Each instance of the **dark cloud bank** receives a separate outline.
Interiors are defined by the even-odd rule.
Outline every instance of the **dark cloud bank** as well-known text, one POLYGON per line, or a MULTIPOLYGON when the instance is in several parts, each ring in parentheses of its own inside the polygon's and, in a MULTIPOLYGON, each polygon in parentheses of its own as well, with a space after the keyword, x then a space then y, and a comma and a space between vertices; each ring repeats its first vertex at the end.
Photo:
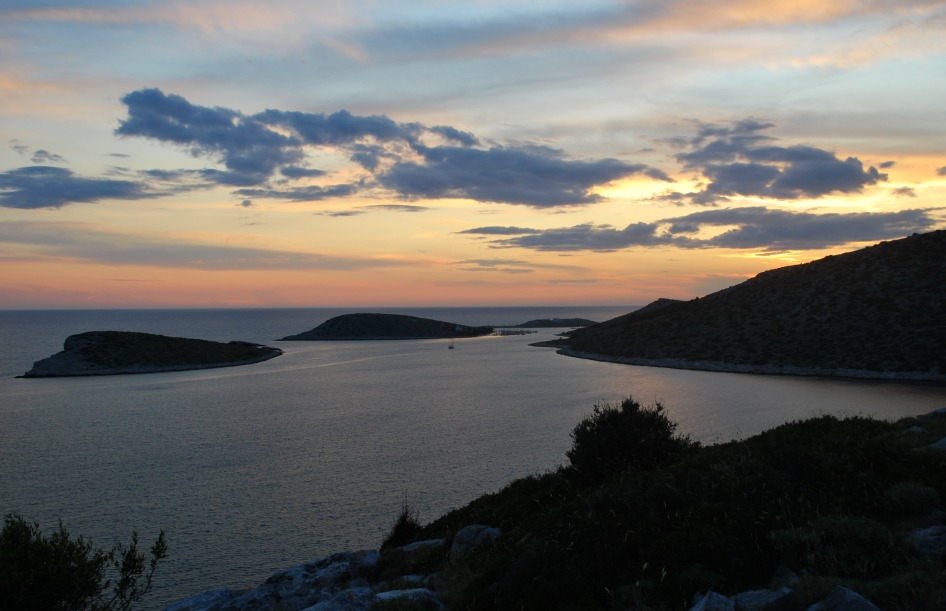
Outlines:
MULTIPOLYGON (((244 206, 251 206, 253 197, 315 202, 369 193, 408 201, 447 198, 527 206, 542 209, 593 204, 602 200, 594 188, 636 174, 669 183, 674 181, 661 169, 611 158, 578 160, 549 147, 484 145, 475 135, 452 127, 397 122, 383 115, 358 116, 344 110, 328 114, 269 109, 251 116, 229 108, 194 105, 183 97, 145 88, 122 97, 128 113, 114 132, 119 136, 144 138, 179 146, 195 157, 208 159, 216 166, 197 170, 114 171, 113 178, 81 177, 64 168, 36 165, 0 173, 0 206, 25 209, 55 208, 74 203, 92 203, 110 199, 141 200, 221 185, 231 187, 244 206), (307 166, 307 151, 317 147, 346 156, 359 170, 357 178, 336 182, 326 170, 307 166)), ((925 210, 880 214, 814 214, 753 207, 711 210, 653 223, 633 223, 623 229, 591 224, 547 230, 518 227, 480 227, 463 233, 489 237, 493 246, 561 251, 608 250, 645 246, 672 245, 687 248, 817 248, 857 241, 884 239, 931 228, 935 223, 925 210), (713 238, 697 237, 697 231, 711 227, 727 228, 713 238)), ((669 191, 656 197, 656 201, 717 206, 738 196, 781 202, 816 199, 833 193, 857 193, 887 179, 887 175, 853 157, 841 158, 829 151, 809 146, 783 146, 764 133, 774 125, 746 119, 727 126, 700 124, 694 137, 673 141, 682 150, 674 156, 680 166, 703 177, 701 188, 693 192, 669 191)), ((60 156, 36 150, 33 163, 64 162, 60 156)), ((381 207, 397 211, 419 211, 423 207, 389 204, 381 207)), ((326 213, 335 216, 360 214, 364 208, 326 213)), ((913 191, 901 189, 898 195, 909 196, 913 191)))
POLYGON ((477 201, 525 205, 540 208, 594 203, 602 199, 591 192, 595 186, 636 174, 644 174, 660 180, 671 180, 663 172, 643 164, 631 164, 614 159, 570 160, 559 152, 533 147, 483 147, 475 135, 447 126, 428 127, 418 123, 398 123, 385 116, 357 116, 345 111, 328 114, 270 110, 249 116, 230 109, 196 106, 177 95, 168 95, 154 88, 132 92, 122 99, 129 112, 116 131, 117 135, 142 137, 184 146, 195 156, 206 157, 223 164, 224 170, 208 170, 205 177, 219 184, 236 187, 237 196, 309 201, 349 196, 366 189, 383 188, 404 199, 464 198, 477 201), (344 153, 363 170, 363 176, 357 183, 322 186, 292 186, 292 180, 324 176, 321 170, 304 167, 306 147, 327 148, 344 153))
POLYGON ((719 248, 785 250, 820 249, 860 241, 870 241, 899 238, 914 232, 932 229, 937 222, 924 210, 910 210, 888 213, 820 214, 769 209, 761 207, 707 210, 684 216, 664 219, 654 223, 633 223, 622 229, 607 225, 582 224, 570 227, 539 230, 526 228, 489 226, 466 230, 460 233, 487 237, 494 248, 516 247, 542 251, 613 251, 638 247, 671 246, 690 249, 703 248, 719 248), (712 237, 700 238, 695 235, 704 229, 712 233, 714 228, 727 228, 712 237))
MULTIPOLYGON (((727 127, 712 125, 701 125, 696 136, 686 144, 689 150, 675 156, 685 169, 699 172, 707 181, 701 191, 687 193, 669 192, 657 198, 676 203, 685 201, 702 205, 715 204, 728 201, 732 196, 745 196, 779 200, 815 199, 834 193, 858 193, 868 186, 887 180, 887 176, 872 166, 866 169, 858 158, 850 157, 842 160, 829 151, 808 146, 778 146, 774 139, 761 133, 775 125, 746 119, 727 127)), ((891 167, 893 162, 885 162, 881 167, 891 167)))

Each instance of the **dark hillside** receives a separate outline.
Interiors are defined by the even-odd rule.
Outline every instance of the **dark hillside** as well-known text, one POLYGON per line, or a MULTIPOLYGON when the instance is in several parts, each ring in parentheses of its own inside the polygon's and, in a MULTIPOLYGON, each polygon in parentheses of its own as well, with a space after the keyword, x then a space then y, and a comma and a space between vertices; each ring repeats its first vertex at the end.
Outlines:
POLYGON ((630 314, 572 333, 563 352, 676 366, 700 368, 711 363, 740 365, 762 372, 856 375, 890 375, 907 378, 942 379, 946 374, 946 230, 878 244, 858 251, 765 272, 739 285, 687 302, 661 300, 630 314))

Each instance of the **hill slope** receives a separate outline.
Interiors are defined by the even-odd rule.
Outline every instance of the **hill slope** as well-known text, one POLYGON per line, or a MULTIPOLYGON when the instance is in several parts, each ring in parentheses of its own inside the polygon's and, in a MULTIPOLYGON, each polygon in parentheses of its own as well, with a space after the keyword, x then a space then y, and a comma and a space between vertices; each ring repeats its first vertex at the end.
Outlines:
POLYGON ((562 349, 565 354, 625 362, 702 369, 723 369, 759 372, 946 380, 946 230, 878 244, 858 251, 765 272, 739 285, 690 301, 661 300, 632 313, 572 333, 562 349))

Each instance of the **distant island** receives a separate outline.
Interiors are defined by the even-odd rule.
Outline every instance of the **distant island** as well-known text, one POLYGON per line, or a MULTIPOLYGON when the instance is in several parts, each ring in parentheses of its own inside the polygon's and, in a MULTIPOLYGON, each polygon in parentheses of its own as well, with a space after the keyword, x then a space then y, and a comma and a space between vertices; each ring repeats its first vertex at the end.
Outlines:
POLYGON ((515 326, 515 328, 566 328, 583 327, 597 324, 596 321, 580 318, 568 318, 566 319, 554 318, 548 319, 535 319, 515 326))
POLYGON ((311 330, 282 338, 280 341, 374 340, 462 338, 489 335, 495 331, 492 326, 471 326, 406 315, 377 313, 356 313, 338 316, 328 320, 311 330))
POLYGON ((937 231, 879 244, 853 252, 764 272, 745 282, 701 298, 685 301, 662 299, 618 318, 570 332, 565 339, 535 344, 559 347, 560 354, 630 364, 692 369, 759 373, 946 381, 946 231, 937 231))
POLYGON ((65 340, 63 351, 35 363, 33 368, 20 377, 27 378, 107 375, 177 371, 235 366, 261 362, 283 354, 280 349, 239 341, 226 343, 206 340, 183 338, 136 332, 110 331, 92 331, 70 336, 65 340))

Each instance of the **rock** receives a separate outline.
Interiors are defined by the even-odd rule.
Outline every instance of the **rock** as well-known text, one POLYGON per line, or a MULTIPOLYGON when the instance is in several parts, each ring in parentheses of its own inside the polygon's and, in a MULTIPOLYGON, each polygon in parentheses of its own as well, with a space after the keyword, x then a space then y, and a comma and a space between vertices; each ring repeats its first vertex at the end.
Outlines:
POLYGON ((775 572, 772 579, 772 584, 776 587, 791 587, 797 585, 800 580, 800 576, 794 571, 784 565, 780 565, 775 572))
POLYGON ((710 591, 697 601, 695 605, 691 607, 690 611, 736 611, 735 602, 730 598, 716 592, 710 591))
POLYGON ((449 552, 449 558, 451 562, 456 562, 460 560, 471 551, 484 543, 492 541, 498 538, 501 534, 501 529, 482 525, 470 525, 457 532, 455 536, 449 552))
POLYGON ((220 588, 203 593, 171 604, 165 607, 164 611, 209 611, 220 608, 224 604, 233 599, 241 595, 244 591, 234 590, 227 588, 220 588))
POLYGON ((946 450, 946 438, 943 438, 938 441, 934 443, 927 446, 932 449, 942 450, 946 450))
POLYGON ((837 586, 829 595, 826 599, 808 607, 807 611, 880 611, 880 609, 856 592, 841 586, 837 586))
POLYGON ((368 587, 356 587, 343 590, 333 595, 330 599, 322 601, 310 607, 305 608, 303 611, 366 611, 378 601, 377 597, 374 591, 368 587))
POLYGON ((229 601, 220 607, 220 611, 270 611, 276 608, 276 604, 278 600, 275 592, 276 588, 275 584, 265 584, 255 589, 250 590, 239 596, 229 601))
POLYGON ((418 601, 430 601, 439 609, 443 609, 444 605, 434 592, 426 588, 415 588, 403 590, 393 590, 376 594, 379 602, 395 600, 404 600, 413 602, 418 601))
POLYGON ((424 550, 432 548, 443 547, 445 544, 445 540, 441 538, 437 539, 434 539, 418 541, 405 545, 399 548, 402 551, 408 554, 411 554, 420 550, 424 550))
POLYGON ((946 552, 946 526, 942 525, 937 525, 926 528, 913 531, 909 537, 909 541, 918 552, 925 555, 935 557, 942 557, 946 552))
POLYGON ((737 594, 734 598, 736 611, 788 611, 793 608, 792 604, 795 593, 791 588, 783 587, 777 590, 756 590, 744 592, 737 594))

